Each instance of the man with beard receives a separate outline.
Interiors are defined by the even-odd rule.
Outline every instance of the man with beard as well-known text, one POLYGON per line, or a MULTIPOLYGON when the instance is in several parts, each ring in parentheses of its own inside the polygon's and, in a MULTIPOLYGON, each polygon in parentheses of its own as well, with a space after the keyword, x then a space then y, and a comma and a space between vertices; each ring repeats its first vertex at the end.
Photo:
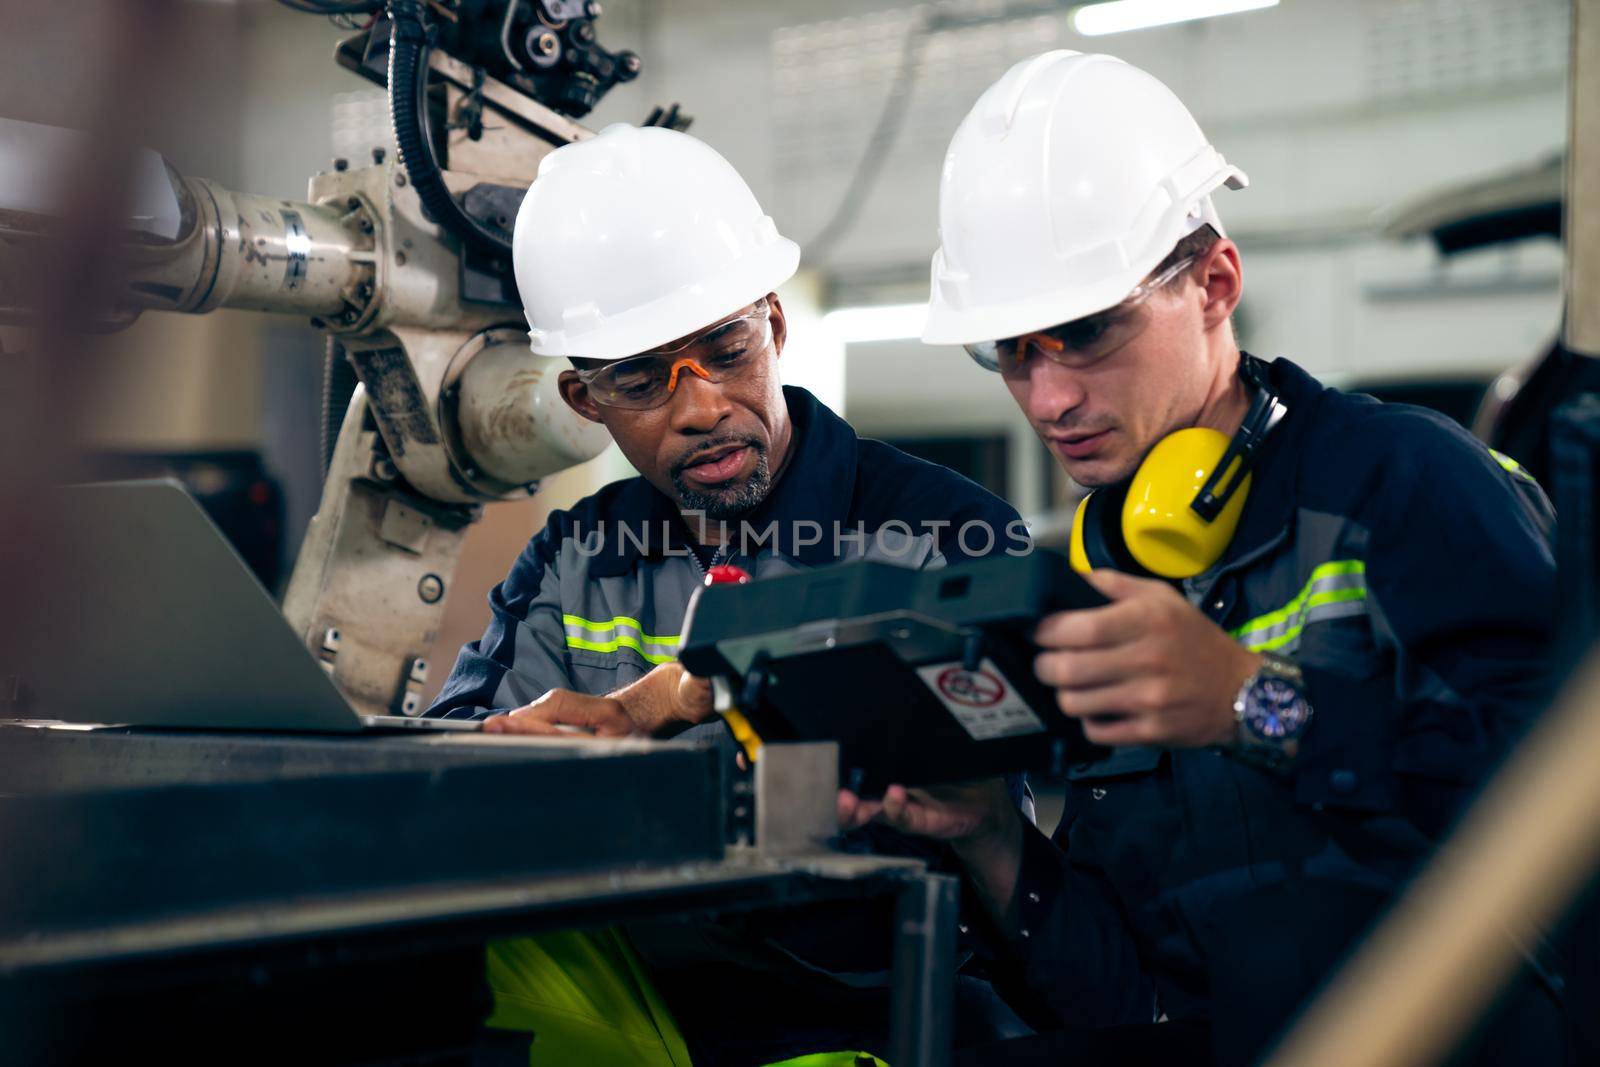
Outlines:
POLYGON ((535 354, 572 364, 560 372, 562 397, 583 418, 604 424, 640 476, 613 483, 548 520, 489 598, 493 616, 484 638, 465 646, 430 715, 485 718, 490 732, 555 733, 561 725, 606 735, 673 733, 712 718, 708 684, 688 677, 674 659, 679 629, 690 595, 714 566, 732 564, 757 577, 864 556, 919 568, 1028 546, 1025 528, 1012 507, 955 473, 857 435, 805 389, 782 387, 777 369, 788 327, 775 289, 796 272, 800 250, 777 231, 737 172, 707 145, 676 131, 619 125, 547 156, 518 214, 514 264, 535 354))
MULTIPOLYGON (((716 565, 734 564, 755 577, 864 557, 922 568, 995 552, 1028 550, 1027 533, 1012 507, 957 474, 857 435, 804 389, 781 387, 777 365, 788 334, 782 304, 773 291, 795 273, 800 250, 780 235, 736 171, 708 146, 677 131, 619 125, 548 155, 518 214, 513 254, 535 354, 572 364, 560 372, 562 397, 582 417, 605 425, 640 476, 617 482, 549 519, 490 597, 492 618, 483 638, 464 647, 431 715, 483 718, 488 732, 547 734, 576 729, 601 735, 706 733, 733 751, 727 729, 713 718, 708 683, 688 676, 674 658, 689 597, 716 565)), ((693 1052, 695 1065, 767 1063, 801 1053, 874 1047, 888 1016, 885 996, 858 996, 826 976, 886 972, 887 919, 859 907, 815 923, 783 918, 780 938, 742 928, 697 929, 697 945, 667 945, 631 930, 693 1052)), ((862 846, 938 858, 940 851, 876 826, 862 846)), ((501 976, 514 972, 507 949, 497 957, 501 976)), ((1015 800, 1031 818, 1031 804, 1014 782, 1015 800)))

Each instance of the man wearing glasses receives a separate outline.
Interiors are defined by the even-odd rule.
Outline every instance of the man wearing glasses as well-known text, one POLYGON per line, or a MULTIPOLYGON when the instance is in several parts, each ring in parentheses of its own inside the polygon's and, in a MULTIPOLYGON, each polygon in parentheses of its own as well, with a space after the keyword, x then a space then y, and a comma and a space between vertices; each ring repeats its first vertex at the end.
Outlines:
MULTIPOLYGON (((1179 99, 1153 77, 1112 57, 1056 51, 1019 63, 981 97, 955 135, 942 173, 940 235, 925 342, 958 345, 998 376, 1070 477, 1094 491, 1077 514, 1071 552, 1110 605, 1041 620, 1036 672, 1092 740, 1115 748, 1110 758, 1071 771, 1063 819, 1051 839, 1015 817, 998 783, 887 792, 881 802, 840 795, 845 826, 876 821, 951 843, 990 921, 996 983, 1042 1035, 1025 1048, 973 1050, 971 1063, 1189 1061, 1253 1062, 1436 842, 1534 713, 1543 697, 1555 594, 1550 505, 1530 476, 1437 414, 1329 390, 1286 359, 1267 364, 1239 351, 1230 320, 1243 292, 1239 249, 1222 232, 1211 194, 1247 182, 1208 142, 1179 99), (1205 464, 1168 464, 1165 449, 1203 438, 1216 443, 1205 464), (1250 477, 1208 498, 1233 458, 1250 477), (1108 1038, 1106 1027, 1147 1027, 1108 1038)), ((1558 1062, 1560 1023, 1552 978, 1529 940, 1529 976, 1481 1044, 1482 1062, 1558 1062)))
POLYGON ((797 269, 799 249, 777 231, 737 172, 707 145, 676 131, 618 125, 548 156, 516 219, 514 260, 535 353, 559 365, 561 395, 581 417, 604 424, 640 476, 612 484, 551 519, 489 598, 493 617, 484 638, 465 646, 430 715, 486 717, 486 731, 554 733, 563 726, 607 735, 674 732, 712 718, 708 684, 686 676, 675 660, 679 629, 690 595, 713 567, 731 563, 756 576, 865 556, 917 567, 1028 547, 1025 530, 1012 507, 959 475, 857 435, 806 390, 781 386, 778 365, 788 330, 776 289, 797 269))
MULTIPOLYGON (((788 330, 776 289, 797 270, 799 247, 781 236, 736 171, 708 146, 680 132, 618 125, 547 156, 521 207, 515 228, 514 261, 535 354, 549 359, 567 403, 584 418, 604 424, 640 476, 615 483, 549 519, 490 597, 492 617, 484 637, 464 647, 431 715, 483 718, 489 732, 674 735, 695 728, 733 746, 713 714, 708 683, 688 676, 674 659, 689 597, 715 566, 733 564, 756 577, 864 556, 919 568, 1030 546, 1013 508, 963 477, 857 434, 807 391, 781 386, 778 365, 788 330)), ((781 951, 758 937, 733 934, 701 953, 694 978, 683 977, 685 954, 638 945, 651 963, 669 962, 681 973, 659 984, 700 1065, 768 1063, 799 1053, 867 1048, 888 1017, 883 997, 852 995, 825 974, 854 971, 853 985, 871 986, 871 972, 886 970, 887 916, 857 911, 814 924, 785 918, 781 951), (784 976, 782 987, 751 979, 761 969, 784 976)), ((932 857, 928 845, 876 826, 864 847, 932 857)), ((591 1044, 572 1051, 572 1062, 610 1062, 591 1044)), ((1015 802, 1033 811, 1019 783, 1011 783, 1015 802)))

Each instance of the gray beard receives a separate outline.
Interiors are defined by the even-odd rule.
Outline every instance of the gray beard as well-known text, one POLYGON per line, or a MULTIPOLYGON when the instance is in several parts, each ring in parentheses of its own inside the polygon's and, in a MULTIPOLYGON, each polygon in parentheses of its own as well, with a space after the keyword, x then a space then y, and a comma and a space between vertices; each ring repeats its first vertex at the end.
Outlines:
POLYGON ((740 517, 755 509, 766 499, 771 489, 771 475, 765 450, 756 446, 756 457, 754 469, 748 478, 740 485, 720 490, 709 491, 691 487, 680 473, 675 472, 672 476, 682 511, 699 513, 712 520, 726 520, 740 517))

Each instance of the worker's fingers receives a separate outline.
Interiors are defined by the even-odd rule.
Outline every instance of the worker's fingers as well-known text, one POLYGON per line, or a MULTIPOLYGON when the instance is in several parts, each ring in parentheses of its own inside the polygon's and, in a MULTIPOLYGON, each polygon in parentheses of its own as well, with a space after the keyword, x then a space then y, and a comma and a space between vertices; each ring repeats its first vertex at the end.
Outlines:
POLYGON ((1156 699, 1163 691, 1159 679, 1137 679, 1101 686, 1074 688, 1057 688, 1055 701, 1062 712, 1076 718, 1135 712, 1161 706, 1156 699))
POLYGON ((908 793, 904 786, 892 785, 886 789, 881 801, 881 818, 885 823, 900 829, 910 829, 904 824, 909 800, 908 793))
POLYGON ((941 839, 950 836, 949 820, 945 813, 935 807, 930 807, 922 798, 908 797, 891 803, 886 794, 883 821, 904 833, 941 839))
POLYGON ((882 809, 881 801, 864 800, 849 790, 841 789, 838 794, 837 806, 838 822, 841 828, 848 830, 856 829, 875 819, 882 809))
POLYGON ((537 700, 504 716, 486 721, 485 729, 489 731, 554 736, 570 736, 572 731, 560 727, 576 727, 601 737, 620 737, 637 732, 636 726, 619 701, 606 697, 597 697, 564 690, 552 690, 537 700), (502 719, 499 726, 492 730, 488 724, 502 719))
POLYGON ((485 719, 481 730, 486 733, 497 733, 527 735, 567 736, 556 724, 529 717, 515 717, 510 714, 501 714, 485 719))
POLYGON ((632 720, 616 701, 600 700, 591 705, 570 706, 527 717, 536 721, 541 719, 557 727, 572 726, 588 730, 597 736, 610 737, 628 736, 639 731, 632 720))
POLYGON ((1151 669, 1150 658, 1139 641, 1119 645, 1091 650, 1055 649, 1043 652, 1034 659, 1034 672, 1040 682, 1051 687, 1080 689, 1106 686, 1139 677, 1151 669))
POLYGON ((1034 640, 1043 649, 1088 649, 1109 647, 1132 641, 1143 632, 1146 616, 1146 603, 1139 599, 1131 599, 1096 608, 1065 611, 1046 616, 1035 629, 1034 640))
POLYGON ((902 786, 895 785, 886 790, 883 799, 882 821, 895 828, 910 834, 945 839, 965 834, 973 818, 963 807, 943 802, 920 790, 909 790, 902 786))
POLYGON ((696 723, 707 721, 714 716, 712 686, 709 679, 696 676, 681 668, 676 689, 676 716, 685 721, 696 723))

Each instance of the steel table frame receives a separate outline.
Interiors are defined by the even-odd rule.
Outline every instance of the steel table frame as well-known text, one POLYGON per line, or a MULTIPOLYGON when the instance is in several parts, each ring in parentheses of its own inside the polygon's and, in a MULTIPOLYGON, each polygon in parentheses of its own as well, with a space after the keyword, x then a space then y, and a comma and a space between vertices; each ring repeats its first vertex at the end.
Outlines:
POLYGON ((262 967, 311 966, 361 957, 402 939, 410 951, 450 947, 494 937, 609 925, 622 921, 676 914, 734 913, 836 900, 896 896, 890 1056, 892 1067, 945 1067, 950 1057, 958 883, 952 877, 928 873, 918 862, 822 852, 774 860, 749 849, 733 849, 723 861, 643 869, 333 895, 191 913, 154 921, 62 931, 0 943, 0 980, 71 983, 89 979, 113 986, 123 981, 142 981, 151 963, 182 964, 187 975, 262 967))

